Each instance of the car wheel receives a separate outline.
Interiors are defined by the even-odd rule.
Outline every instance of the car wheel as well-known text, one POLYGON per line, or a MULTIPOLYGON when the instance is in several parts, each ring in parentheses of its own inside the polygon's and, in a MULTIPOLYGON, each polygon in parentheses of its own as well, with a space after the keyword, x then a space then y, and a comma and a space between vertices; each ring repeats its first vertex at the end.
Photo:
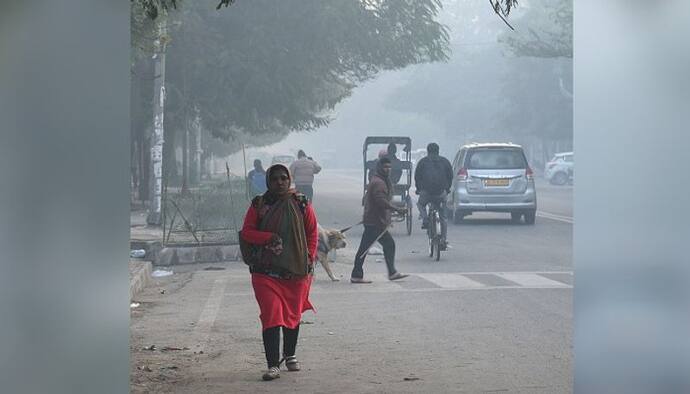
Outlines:
POLYGON ((529 225, 531 225, 535 224, 536 214, 536 210, 531 210, 524 213, 525 219, 525 223, 529 225))
POLYGON ((511 212, 511 221, 514 223, 518 223, 523 215, 522 212, 511 212))
POLYGON ((557 172, 551 179, 551 183, 555 185, 565 185, 568 181, 568 176, 566 173, 562 172, 557 172))

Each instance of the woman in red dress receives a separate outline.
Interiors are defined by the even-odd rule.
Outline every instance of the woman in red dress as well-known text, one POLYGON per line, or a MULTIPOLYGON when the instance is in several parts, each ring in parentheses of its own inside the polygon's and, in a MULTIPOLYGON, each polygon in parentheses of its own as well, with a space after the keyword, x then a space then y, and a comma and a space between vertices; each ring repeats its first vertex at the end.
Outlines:
POLYGON ((268 369, 263 375, 263 380, 272 380, 280 377, 279 367, 284 359, 288 371, 299 371, 300 367, 295 355, 300 322, 302 313, 313 308, 309 300, 309 294, 318 240, 317 220, 313 209, 307 198, 290 188, 291 178, 288 167, 278 164, 269 168, 266 174, 268 190, 265 194, 255 197, 246 214, 241 234, 242 240, 254 247, 255 255, 250 266, 252 284, 260 310, 263 339, 268 369), (281 326, 283 334, 283 360, 279 359, 281 326))

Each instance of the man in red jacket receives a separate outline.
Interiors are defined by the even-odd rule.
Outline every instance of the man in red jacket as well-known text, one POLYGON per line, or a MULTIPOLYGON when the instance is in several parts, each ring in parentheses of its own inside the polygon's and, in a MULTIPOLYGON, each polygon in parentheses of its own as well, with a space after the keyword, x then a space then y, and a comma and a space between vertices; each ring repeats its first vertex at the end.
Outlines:
POLYGON ((390 179, 391 161, 386 156, 378 160, 376 171, 367 187, 364 203, 364 214, 363 218, 364 230, 358 251, 355 257, 354 267, 351 276, 351 283, 371 283, 371 281, 364 279, 363 266, 367 252, 374 242, 378 241, 382 246, 390 280, 397 280, 408 276, 397 271, 394 264, 395 256, 395 243, 388 230, 391 223, 391 212, 394 211, 402 213, 406 213, 406 208, 400 208, 391 204, 393 186, 390 179))

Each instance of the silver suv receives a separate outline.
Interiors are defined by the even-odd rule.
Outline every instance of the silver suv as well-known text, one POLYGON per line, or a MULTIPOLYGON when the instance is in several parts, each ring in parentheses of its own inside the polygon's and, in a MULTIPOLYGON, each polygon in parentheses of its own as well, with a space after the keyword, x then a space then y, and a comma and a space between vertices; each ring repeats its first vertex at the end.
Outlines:
POLYGON ((464 217, 478 211, 503 212, 510 213, 513 221, 518 222, 523 215, 527 224, 534 224, 537 210, 537 199, 533 173, 527 162, 525 155, 521 146, 510 143, 486 143, 482 144, 470 144, 461 147, 454 158, 453 169, 456 175, 453 181, 451 192, 448 196, 447 205, 455 223, 461 222, 464 217))

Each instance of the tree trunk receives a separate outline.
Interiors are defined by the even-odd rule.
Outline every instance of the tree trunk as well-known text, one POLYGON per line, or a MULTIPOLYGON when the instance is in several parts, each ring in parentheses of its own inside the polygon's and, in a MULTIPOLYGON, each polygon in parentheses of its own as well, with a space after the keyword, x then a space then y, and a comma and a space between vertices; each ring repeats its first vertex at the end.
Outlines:
POLYGON ((193 158, 194 168, 194 172, 193 176, 194 184, 198 185, 201 180, 201 166, 202 162, 201 157, 203 152, 201 142, 201 126, 200 119, 198 111, 196 111, 194 121, 193 130, 195 138, 194 145, 194 154, 193 158))
POLYGON ((161 223, 162 172, 164 133, 164 115, 165 93, 165 43, 167 39, 167 16, 162 14, 159 24, 159 36, 156 45, 154 80, 154 126, 151 138, 151 147, 150 156, 151 160, 150 171, 151 176, 150 187, 150 201, 147 219, 147 224, 159 226, 161 223))
POLYGON ((189 178, 189 121, 184 121, 185 125, 183 137, 182 156, 182 184, 181 193, 185 194, 189 193, 189 186, 188 182, 189 178))
POLYGON ((164 186, 175 182, 178 180, 176 150, 175 148, 177 143, 177 131, 170 127, 167 127, 165 133, 165 139, 166 143, 164 147, 163 156, 164 163, 163 170, 163 180, 164 186))
POLYGON ((150 168, 150 148, 149 139, 142 133, 140 136, 139 145, 140 147, 139 152, 139 170, 141 175, 139 185, 139 197, 142 202, 150 202, 149 199, 150 184, 151 180, 149 168, 150 168))

